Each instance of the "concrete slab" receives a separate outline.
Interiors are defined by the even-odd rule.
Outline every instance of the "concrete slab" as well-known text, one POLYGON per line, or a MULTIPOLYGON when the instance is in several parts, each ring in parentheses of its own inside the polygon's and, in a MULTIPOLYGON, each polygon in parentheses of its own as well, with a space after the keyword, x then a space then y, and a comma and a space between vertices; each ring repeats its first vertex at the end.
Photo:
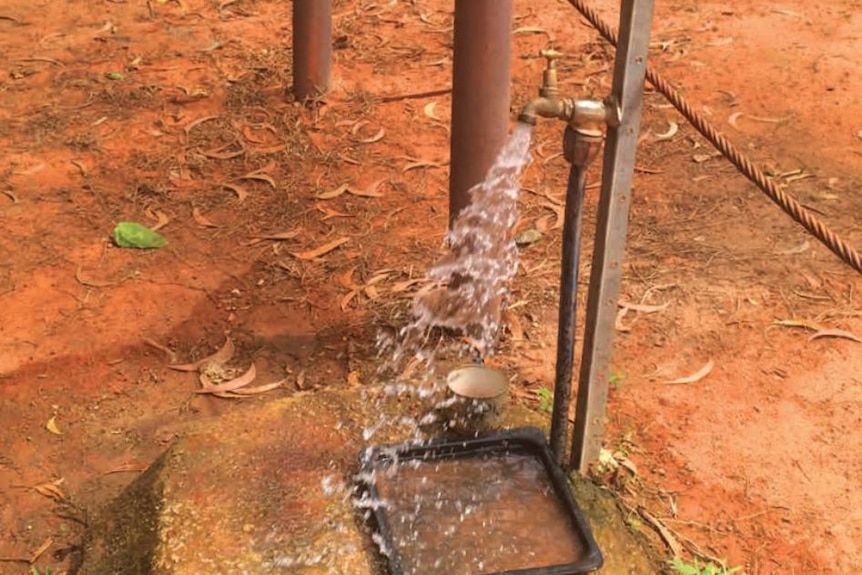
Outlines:
MULTIPOLYGON (((356 391, 324 391, 299 395, 219 417, 186 434, 91 522, 80 575, 148 574, 165 575, 198 575, 202 573, 239 573, 252 575, 270 573, 370 575, 380 572, 369 535, 363 531, 342 483, 356 470, 363 429, 378 418, 356 391)), ((611 548, 625 552, 626 558, 618 567, 611 556, 603 572, 615 574, 656 573, 650 566, 633 570, 632 554, 643 553, 639 544, 621 534, 627 543, 612 542, 611 548)), ((600 545, 610 542, 603 528, 596 531, 600 545)), ((610 525, 605 505, 601 522, 610 525)), ((385 442, 394 439, 375 437, 375 441, 385 442)), ((591 499, 602 495, 592 492, 591 499)))

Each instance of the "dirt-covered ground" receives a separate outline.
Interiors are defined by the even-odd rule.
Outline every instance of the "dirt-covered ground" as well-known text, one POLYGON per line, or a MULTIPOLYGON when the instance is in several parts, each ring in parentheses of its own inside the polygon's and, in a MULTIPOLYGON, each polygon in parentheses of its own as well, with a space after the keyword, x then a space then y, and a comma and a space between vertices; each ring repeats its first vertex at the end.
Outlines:
MULTIPOLYGON (((333 91, 312 110, 290 103, 290 3, 267 0, 75 0, 34 3, 8 0, 0 8, 0 484, 0 573, 29 573, 28 558, 39 568, 65 572, 88 509, 128 484, 189 423, 309 388, 368 385, 374 372, 376 330, 403 325, 407 303, 440 251, 447 224, 449 97, 404 98, 417 92, 447 89, 451 85, 452 2, 439 0, 335 1, 333 91), (183 362, 210 354, 228 335, 236 342, 238 363, 257 366, 257 385, 287 378, 284 386, 240 401, 201 396, 194 375, 165 369, 172 352, 183 362), (117 248, 109 237, 120 220, 158 226, 171 243, 153 252, 117 248)), ((860 279, 729 166, 655 91, 647 90, 643 120, 614 363, 606 447, 624 466, 599 478, 620 493, 632 527, 653 534, 657 544, 742 567, 745 573, 850 573, 862 562, 862 431, 862 365, 860 279)), ((862 246, 862 129, 858 54, 862 52, 862 2, 847 0, 826 3, 676 0, 658 3, 650 61, 743 151, 852 243, 862 246)), ((543 237, 522 250, 504 342, 493 361, 515 376, 514 399, 543 409, 553 373, 561 204, 567 167, 560 154, 560 126, 546 122, 534 133, 534 160, 524 173, 519 230, 538 229, 543 237)), ((566 1, 515 1, 512 110, 533 96, 542 75, 538 50, 552 45, 566 54, 559 74, 566 94, 602 97, 609 90, 613 51, 566 1)), ((594 167, 586 211, 590 248, 599 166, 594 167)), ((595 5, 615 25, 618 5, 602 0, 595 5)))

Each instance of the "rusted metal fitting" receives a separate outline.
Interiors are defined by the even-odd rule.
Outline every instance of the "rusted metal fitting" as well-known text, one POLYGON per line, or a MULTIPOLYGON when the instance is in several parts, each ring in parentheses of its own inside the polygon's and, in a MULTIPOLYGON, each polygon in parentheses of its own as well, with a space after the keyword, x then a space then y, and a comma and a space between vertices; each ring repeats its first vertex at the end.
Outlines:
POLYGON ((570 164, 581 167, 586 167, 595 159, 603 139, 603 135, 601 131, 596 132, 591 130, 584 131, 574 127, 571 124, 565 127, 563 138, 563 156, 570 164))

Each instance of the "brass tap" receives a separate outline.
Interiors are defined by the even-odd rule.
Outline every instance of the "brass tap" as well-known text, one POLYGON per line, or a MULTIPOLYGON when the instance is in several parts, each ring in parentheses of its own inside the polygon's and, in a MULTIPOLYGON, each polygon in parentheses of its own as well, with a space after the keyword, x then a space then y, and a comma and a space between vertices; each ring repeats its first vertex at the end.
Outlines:
POLYGON ((590 136, 601 136, 603 126, 620 126, 620 107, 611 97, 604 101, 584 100, 573 98, 560 98, 557 83, 557 74, 556 61, 563 55, 552 49, 539 52, 547 61, 543 74, 543 83, 539 90, 539 97, 527 103, 518 115, 518 121, 535 126, 539 117, 557 118, 566 122, 575 130, 590 136))
POLYGON ((532 125, 536 125, 538 117, 557 118, 567 121, 571 114, 571 101, 567 99, 559 99, 558 94, 556 61, 563 55, 554 49, 540 51, 541 56, 546 59, 546 66, 543 72, 543 83, 539 90, 539 97, 531 101, 525 105, 518 117, 518 121, 532 125))

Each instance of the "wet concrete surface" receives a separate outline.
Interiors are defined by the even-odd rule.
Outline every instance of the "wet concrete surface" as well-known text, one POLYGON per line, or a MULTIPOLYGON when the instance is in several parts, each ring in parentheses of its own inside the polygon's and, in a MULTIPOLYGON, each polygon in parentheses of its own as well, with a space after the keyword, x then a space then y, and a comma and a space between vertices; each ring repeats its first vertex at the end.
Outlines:
MULTIPOLYGON (((85 545, 81 575, 105 575, 117 573, 148 573, 178 575, 209 573, 271 573, 372 575, 381 572, 370 535, 354 510, 345 482, 357 471, 363 429, 377 417, 357 391, 326 391, 298 395, 214 418, 185 434, 116 499, 93 517, 85 545)), ((641 543, 628 532, 611 496, 581 481, 574 490, 589 519, 606 559, 602 574, 641 574, 656 573, 641 543)), ((532 424, 533 413, 509 408, 506 415, 512 426, 532 424)), ((374 436, 374 443, 388 443, 395 438, 374 436)))

